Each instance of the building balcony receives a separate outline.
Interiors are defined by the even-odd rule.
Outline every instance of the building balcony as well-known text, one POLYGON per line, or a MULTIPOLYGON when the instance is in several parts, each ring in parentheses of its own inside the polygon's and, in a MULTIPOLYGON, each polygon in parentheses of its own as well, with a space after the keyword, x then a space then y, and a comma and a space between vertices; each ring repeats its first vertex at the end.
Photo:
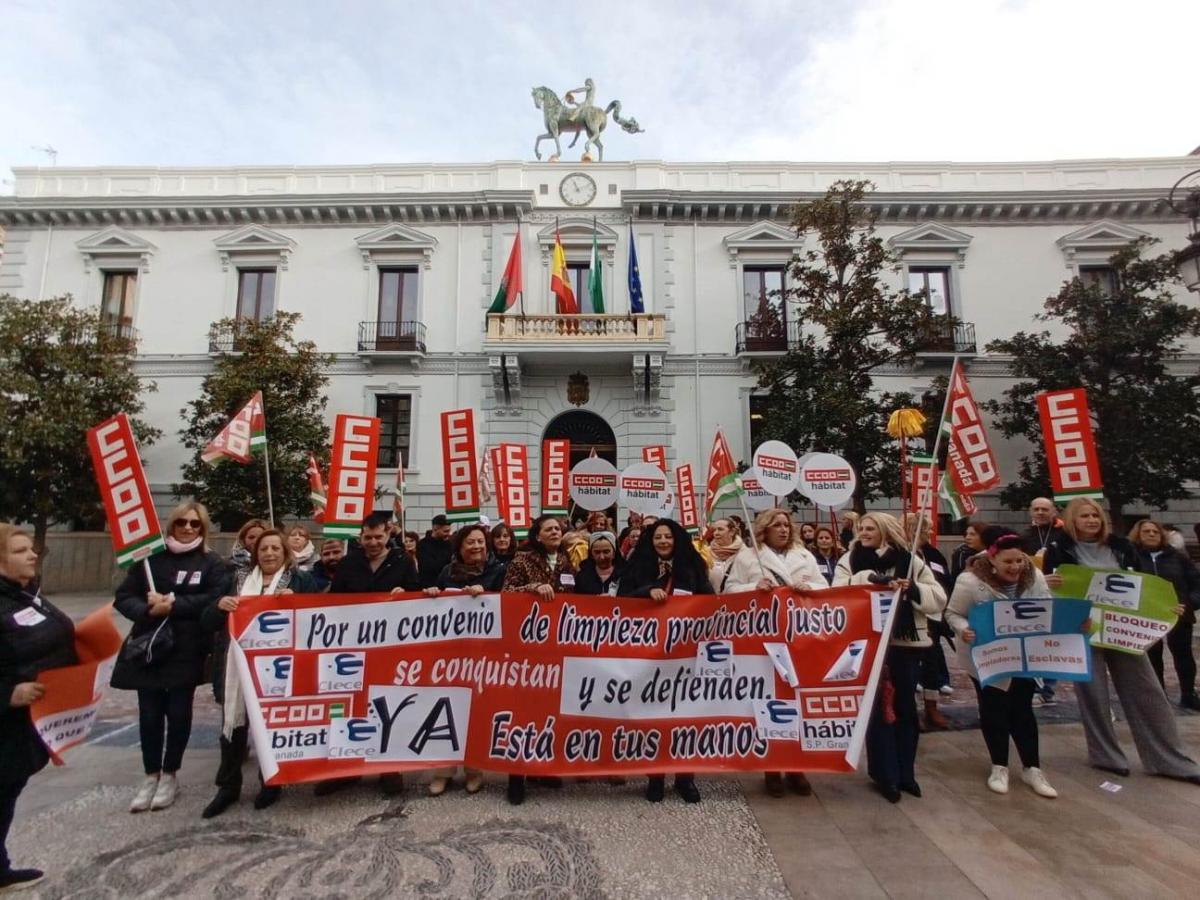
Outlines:
POLYGON ((422 354, 426 353, 426 326, 420 321, 364 321, 359 323, 358 342, 358 350, 360 354, 390 354, 401 355, 422 354))
POLYGON ((536 315, 488 314, 487 341, 495 343, 518 342, 523 344, 552 343, 557 347, 566 342, 576 345, 648 344, 667 342, 665 316, 658 314, 566 314, 536 315))
POLYGON ((786 322, 771 320, 765 323, 742 322, 737 325, 735 331, 735 354, 740 355, 776 354, 785 353, 798 345, 800 337, 800 322, 786 322))
POLYGON ((942 356, 958 354, 975 354, 977 350, 974 323, 958 322, 953 324, 947 322, 941 326, 940 333, 921 347, 918 353, 923 356, 942 356))
POLYGON ((218 355, 241 352, 238 343, 238 329, 230 324, 215 323, 210 327, 208 351, 210 355, 218 355))
POLYGON ((131 323, 120 321, 101 321, 97 327, 100 332, 109 337, 130 342, 135 345, 140 341, 140 332, 131 323))

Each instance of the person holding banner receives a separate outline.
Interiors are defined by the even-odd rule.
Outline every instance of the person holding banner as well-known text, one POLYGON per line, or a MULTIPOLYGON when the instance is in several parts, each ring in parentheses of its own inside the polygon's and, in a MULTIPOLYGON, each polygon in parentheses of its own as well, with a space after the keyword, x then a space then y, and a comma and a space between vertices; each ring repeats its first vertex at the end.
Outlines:
POLYGON ((623 565, 616 549, 616 536, 611 532, 603 530, 590 533, 588 540, 588 556, 580 566, 576 579, 576 592, 589 595, 615 595, 623 565))
POLYGON ((154 555, 144 565, 131 567, 115 595, 115 609, 134 623, 115 663, 111 683, 114 688, 138 691, 139 731, 145 778, 130 804, 130 813, 164 809, 174 803, 178 789, 176 776, 190 737, 195 687, 203 680, 203 666, 208 653, 210 632, 202 625, 201 614, 228 591, 230 577, 226 562, 206 545, 211 528, 207 509, 196 501, 186 501, 178 505, 169 518, 165 552, 154 555), (142 643, 156 649, 161 661, 135 649, 142 643))
POLYGON ((441 571, 452 561, 452 551, 450 543, 451 533, 451 526, 446 515, 438 514, 432 518, 430 531, 418 543, 416 547, 418 576, 422 588, 434 586, 441 571))
POLYGON ((834 585, 876 585, 900 592, 885 663, 885 682, 880 686, 865 740, 868 759, 868 773, 879 792, 891 803, 899 802, 902 791, 919 798, 922 792, 915 778, 915 760, 919 737, 918 717, 915 699, 921 656, 932 643, 928 635, 927 619, 941 617, 947 599, 930 568, 918 558, 912 558, 900 521, 889 514, 870 512, 859 517, 856 537, 838 564, 834 585))
MULTIPOLYGON (((533 519, 525 549, 517 553, 507 568, 502 587, 503 591, 537 593, 541 602, 552 602, 557 592, 575 590, 574 570, 562 545, 563 534, 562 525, 558 517, 544 513, 533 519)), ((526 791, 526 776, 513 774, 508 777, 507 797, 509 804, 518 805, 524 802, 526 791)), ((538 782, 561 787, 561 778, 538 779, 538 782)))
POLYGON ((318 592, 327 592, 345 555, 345 542, 340 539, 325 539, 320 546, 320 557, 310 572, 318 592))
POLYGON ((30 778, 48 763, 50 756, 32 720, 30 706, 45 695, 46 687, 37 680, 40 671, 77 664, 73 620, 40 596, 37 574, 37 557, 30 534, 9 524, 0 522, 0 891, 29 886, 41 879, 44 873, 34 868, 14 869, 5 847, 19 797, 30 778))
MULTIPOLYGON (((240 797, 242 782, 242 763, 246 757, 248 742, 247 714, 234 657, 229 651, 227 616, 238 608, 240 597, 318 592, 317 585, 312 576, 297 565, 290 540, 279 530, 267 529, 256 540, 253 568, 238 574, 230 593, 202 612, 201 622, 214 636, 213 691, 217 702, 222 705, 221 757, 215 780, 218 792, 202 812, 203 819, 212 818, 222 813, 240 797)), ((254 809, 261 810, 273 805, 280 796, 281 788, 262 785, 254 801, 254 809)))
MULTIPOLYGON (((797 528, 790 513, 777 507, 759 512, 753 523, 753 544, 745 546, 730 565, 723 593, 733 593, 758 590, 767 591, 781 587, 791 587, 801 590, 820 590, 829 586, 821 575, 815 559, 803 543, 802 530, 797 528)), ((764 772, 764 784, 767 794, 773 797, 783 797, 787 788, 801 796, 811 796, 812 787, 802 772, 764 772)))
MULTIPOLYGON (((1192 648, 1195 610, 1200 608, 1200 573, 1187 555, 1168 545, 1165 527, 1152 519, 1144 519, 1135 524, 1128 537, 1138 552, 1138 570, 1167 579, 1174 587, 1179 603, 1179 618, 1166 637, 1165 642, 1171 652, 1180 688, 1180 706, 1200 711, 1200 700, 1196 693, 1196 664, 1192 648)), ((1158 641, 1146 651, 1160 684, 1165 688, 1163 652, 1163 641, 1158 641)))
POLYGON ((252 518, 245 522, 238 531, 229 560, 231 568, 235 573, 241 570, 248 570, 253 568, 253 564, 255 546, 261 534, 270 527, 268 522, 262 519, 252 518))
MULTIPOLYGON (((986 531, 986 552, 972 558, 956 582, 945 615, 945 621, 959 638, 958 657, 963 670, 974 672, 970 647, 977 638, 968 621, 971 608, 997 600, 1025 598, 1048 600, 1052 595, 1044 577, 1023 550, 1023 539, 1008 529, 993 527, 986 531)), ((1023 769, 1021 778, 1039 797, 1056 798, 1057 793, 1040 770, 1038 728, 1032 702, 1036 687, 1034 679, 1015 677, 984 686, 972 675, 977 696, 981 731, 991 759, 991 770, 986 782, 989 789, 1003 795, 1009 790, 1009 741, 1015 744, 1023 769)))
MULTIPOLYGON (((1109 680, 1115 688, 1146 772, 1200 785, 1200 766, 1184 751, 1171 706, 1145 654, 1093 647, 1093 680, 1076 685, 1076 693, 1087 744, 1090 766, 1122 776, 1129 775, 1128 761, 1120 745, 1111 717, 1109 680)), ((1063 512, 1063 526, 1048 543, 1042 566, 1050 588, 1062 587, 1062 576, 1054 574, 1061 564, 1072 563, 1094 569, 1137 569, 1138 557, 1132 542, 1112 533, 1109 517, 1093 499, 1073 498, 1063 512)))
MULTIPOLYGON (((920 669, 920 680, 923 691, 924 718, 923 727, 925 731, 946 730, 951 724, 937 707, 941 692, 951 693, 949 672, 941 642, 944 637, 948 640, 953 636, 944 622, 931 619, 928 623, 931 645, 922 658, 920 669)), ((920 517, 915 513, 910 512, 903 515, 904 532, 910 537, 915 554, 929 566, 942 589, 948 597, 953 587, 949 564, 939 549, 930 543, 931 522, 928 516, 920 517), (919 519, 921 523, 920 534, 914 534, 919 519)))
MULTIPOLYGON (((646 527, 619 580, 618 597, 648 597, 657 603, 667 603, 673 594, 713 594, 706 566, 685 529, 672 519, 660 518, 646 527)), ((675 773, 674 790, 688 804, 698 803, 702 799, 691 773, 675 773)), ((665 775, 651 775, 645 795, 649 802, 660 802, 664 799, 665 775)))

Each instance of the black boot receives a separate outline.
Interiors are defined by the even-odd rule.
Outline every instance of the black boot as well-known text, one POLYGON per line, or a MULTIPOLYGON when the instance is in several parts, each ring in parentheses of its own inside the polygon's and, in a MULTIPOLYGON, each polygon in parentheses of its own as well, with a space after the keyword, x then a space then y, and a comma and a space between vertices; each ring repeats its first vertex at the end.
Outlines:
POLYGON ((674 787, 677 794, 687 803, 692 804, 701 802, 701 796, 695 783, 694 776, 676 776, 674 783, 674 787))
POLYGON ((804 773, 798 772, 793 772, 785 774, 785 781, 789 789, 794 793, 800 796, 812 796, 812 787, 804 773))
POLYGON ((202 818, 209 819, 220 815, 230 806, 238 801, 241 792, 228 788, 222 787, 217 792, 215 796, 204 809, 202 813, 202 818))
POLYGON ((32 868, 22 869, 14 869, 10 868, 0 872, 0 892, 12 887, 18 890, 34 885, 44 877, 42 870, 32 868))
POLYGON ((649 776, 648 783, 645 794, 646 799, 650 802, 660 802, 664 799, 665 785, 665 776, 649 776))
POLYGON ((783 778, 780 772, 764 772, 764 785, 765 791, 770 797, 779 798, 785 796, 785 787, 783 778))
POLYGON ((517 775, 510 775, 508 779, 507 790, 507 799, 510 804, 515 805, 520 805, 524 802, 526 794, 526 780, 525 776, 517 775))
POLYGON ((259 810, 265 809, 275 804, 281 796, 282 787, 276 786, 269 786, 263 785, 259 791, 253 802, 254 809, 259 810))
POLYGON ((1195 692, 1181 695, 1180 706, 1186 709, 1200 711, 1200 699, 1195 692))

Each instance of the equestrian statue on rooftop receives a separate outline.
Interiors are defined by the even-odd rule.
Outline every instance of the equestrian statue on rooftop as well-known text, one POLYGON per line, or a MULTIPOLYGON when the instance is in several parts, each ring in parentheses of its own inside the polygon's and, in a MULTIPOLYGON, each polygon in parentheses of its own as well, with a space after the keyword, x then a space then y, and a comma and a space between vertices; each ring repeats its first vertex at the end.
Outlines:
POLYGON ((565 92, 565 104, 552 89, 544 86, 533 88, 532 93, 535 107, 543 111, 546 132, 536 139, 534 152, 537 159, 542 159, 539 148, 542 140, 553 139, 556 150, 550 161, 557 161, 561 155, 560 133, 574 133, 574 139, 568 147, 573 148, 581 132, 587 133, 582 160, 588 161, 592 159, 590 149, 594 143, 598 152, 597 161, 603 161, 603 145, 599 137, 607 125, 608 114, 612 112, 612 118, 626 132, 632 134, 644 131, 635 118, 623 119, 620 114, 621 104, 619 100, 612 101, 602 110, 594 104, 595 86, 592 78, 587 78, 583 86, 565 92), (580 92, 584 93, 583 102, 577 102, 574 95, 580 92))

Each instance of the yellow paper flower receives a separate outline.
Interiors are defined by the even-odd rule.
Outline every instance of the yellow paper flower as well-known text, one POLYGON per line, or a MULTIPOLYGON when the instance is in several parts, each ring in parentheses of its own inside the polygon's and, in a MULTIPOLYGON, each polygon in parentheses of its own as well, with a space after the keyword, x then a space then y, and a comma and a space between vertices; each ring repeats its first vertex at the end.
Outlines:
POLYGON ((889 435, 897 439, 917 437, 923 435, 926 418, 920 410, 913 408, 904 408, 894 411, 889 418, 886 430, 889 435))

